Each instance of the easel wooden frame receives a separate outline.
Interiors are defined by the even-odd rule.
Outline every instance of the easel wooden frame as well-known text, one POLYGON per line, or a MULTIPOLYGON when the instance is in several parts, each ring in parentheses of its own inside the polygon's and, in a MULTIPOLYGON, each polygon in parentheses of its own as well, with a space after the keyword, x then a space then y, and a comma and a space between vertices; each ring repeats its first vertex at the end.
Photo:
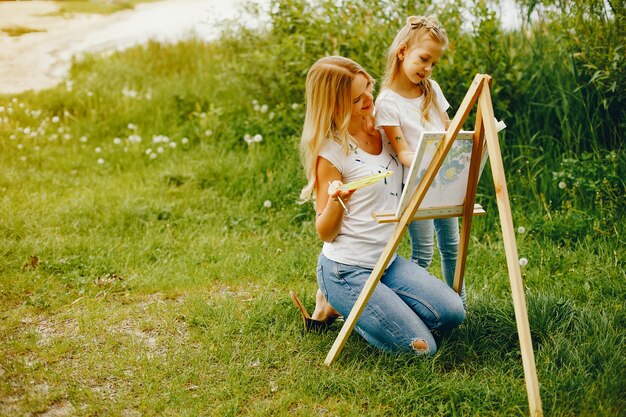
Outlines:
POLYGON ((462 212, 462 223, 453 289, 459 293, 462 286, 472 218, 476 209, 475 199, 481 159, 485 142, 491 167, 500 220, 518 333, 531 416, 538 417, 543 415, 527 311, 520 269, 508 193, 490 93, 491 76, 477 73, 472 83, 443 139, 440 143, 427 170, 412 197, 409 204, 398 219, 380 218, 380 221, 398 221, 395 229, 328 354, 325 360, 325 365, 330 365, 336 360, 397 248, 408 225, 415 218, 427 218, 424 213, 416 217, 420 205, 451 147, 454 140, 474 105, 478 102, 469 175, 466 194, 462 212))

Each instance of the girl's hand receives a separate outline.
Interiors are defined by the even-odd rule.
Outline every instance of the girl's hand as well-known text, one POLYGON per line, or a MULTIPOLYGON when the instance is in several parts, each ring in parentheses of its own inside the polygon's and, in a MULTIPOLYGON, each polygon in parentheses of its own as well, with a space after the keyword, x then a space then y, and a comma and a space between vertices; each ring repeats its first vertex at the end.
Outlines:
POLYGON ((404 166, 408 168, 410 168, 411 167, 415 152, 408 149, 402 151, 398 154, 398 158, 403 165, 404 166))

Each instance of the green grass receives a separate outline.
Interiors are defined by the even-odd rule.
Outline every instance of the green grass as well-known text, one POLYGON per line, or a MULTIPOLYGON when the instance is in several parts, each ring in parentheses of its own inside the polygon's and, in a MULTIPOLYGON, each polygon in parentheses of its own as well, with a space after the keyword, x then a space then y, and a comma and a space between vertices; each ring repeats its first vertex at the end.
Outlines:
POLYGON ((62 15, 78 13, 110 14, 120 11, 133 9, 137 4, 156 1, 159 0, 115 0, 111 1, 99 0, 92 0, 88 1, 84 0, 62 0, 64 1, 55 0, 55 2, 59 7, 59 9, 50 15, 62 15))
POLYGON ((13 25, 11 26, 7 26, 0 28, 0 31, 7 33, 9 36, 14 37, 20 36, 28 33, 39 32, 44 32, 45 30, 38 29, 17 25, 13 25))
MULTIPOLYGON (((336 325, 328 334, 303 334, 301 320, 287 293, 295 289, 311 310, 316 289, 315 264, 321 245, 314 232, 312 206, 295 204, 305 178, 298 161, 297 142, 303 115, 303 70, 314 61, 316 36, 286 35, 279 31, 274 35, 243 32, 210 45, 194 40, 169 46, 152 43, 104 58, 88 57, 74 64, 69 81, 47 91, 0 98, 0 416, 50 415, 259 416, 272 415, 385 416, 390 415, 477 416, 528 415, 528 403, 498 216, 488 169, 480 183, 478 200, 488 211, 473 221, 466 276, 469 310, 466 321, 445 338, 437 355, 429 359, 378 352, 353 333, 333 367, 322 364, 340 328, 336 325), (281 56, 308 52, 286 71, 281 56), (262 133, 263 141, 248 146, 242 137, 262 133)), ((575 137, 586 153, 565 152, 570 143, 553 142, 548 150, 537 115, 519 113, 506 129, 502 145, 513 214, 519 255, 529 261, 522 271, 544 414, 548 416, 620 416, 626 408, 626 329, 624 257, 624 149, 605 148, 591 137, 575 137), (527 127, 538 135, 522 142, 527 127)), ((507 100, 508 92, 494 89, 494 104, 507 100)), ((406 235, 399 250, 406 256, 409 247, 406 235)), ((430 269, 440 277, 438 258, 430 269)), ((576 113, 571 115, 572 131, 577 131, 576 113)), ((546 72, 545 84, 555 80, 546 72)))

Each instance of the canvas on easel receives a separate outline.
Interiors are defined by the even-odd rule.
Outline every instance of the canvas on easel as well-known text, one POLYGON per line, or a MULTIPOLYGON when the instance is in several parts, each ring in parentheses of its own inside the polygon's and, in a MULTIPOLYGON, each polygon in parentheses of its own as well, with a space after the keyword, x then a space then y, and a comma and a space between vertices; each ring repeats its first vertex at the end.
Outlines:
MULTIPOLYGON (((531 416, 536 417, 543 415, 523 287, 519 264, 511 211, 490 92, 491 77, 483 74, 477 74, 448 129, 440 140, 422 175, 417 170, 414 174, 414 181, 418 183, 413 191, 407 191, 408 203, 396 213, 373 213, 374 218, 380 222, 396 222, 396 226, 390 239, 386 245, 338 335, 325 360, 325 364, 330 365, 337 358, 395 252, 409 223, 415 219, 421 218, 417 213, 430 210, 432 216, 422 218, 431 218, 460 216, 462 219, 454 284, 453 289, 460 293, 465 267, 465 263, 469 241, 472 218, 477 212, 475 201, 477 185, 485 159, 485 146, 489 158, 495 190, 510 283, 531 416), (441 213, 441 207, 432 207, 419 210, 446 159, 449 155, 471 110, 477 102, 476 122, 471 141, 472 143, 464 190, 458 192, 463 203, 454 207, 458 214, 441 213)), ((418 156, 417 151, 415 156, 419 161, 428 160, 424 155, 418 156)))
MULTIPOLYGON (((460 131, 457 135, 437 174, 419 207, 419 212, 428 209, 435 214, 434 209, 438 208, 459 207, 463 205, 469 177, 470 163, 473 146, 474 131, 460 131)), ((419 139, 398 206, 395 212, 395 217, 399 218, 408 205, 412 196, 428 168, 439 145, 447 132, 423 132, 419 139)), ((486 150, 482 151, 478 180, 482 173, 488 157, 486 150)), ((498 132, 507 126, 502 122, 497 122, 498 132)))

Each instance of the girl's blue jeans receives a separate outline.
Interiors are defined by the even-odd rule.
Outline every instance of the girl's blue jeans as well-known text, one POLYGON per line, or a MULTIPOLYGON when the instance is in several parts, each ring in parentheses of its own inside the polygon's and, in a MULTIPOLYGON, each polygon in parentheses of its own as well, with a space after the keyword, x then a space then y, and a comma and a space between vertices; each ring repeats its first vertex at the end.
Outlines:
MULTIPOLYGON (((379 348, 394 351, 413 351, 419 354, 433 355, 437 350, 437 345, 430 330, 448 330, 460 324, 465 319, 465 311, 460 297, 443 281, 431 275, 423 268, 411 261, 397 256, 384 273, 357 322, 355 329, 367 342, 379 348), (420 341, 426 342, 426 346, 422 343, 413 344, 420 341)), ((319 287, 330 304, 344 317, 348 316, 372 271, 371 269, 339 263, 331 260, 320 254, 317 266, 317 278, 319 287)))
MULTIPOLYGON (((432 261, 434 252, 434 235, 436 232, 437 240, 437 244, 440 252, 442 272, 443 277, 450 287, 453 287, 459 241, 459 233, 458 218, 455 217, 451 218, 442 218, 414 221, 409 224, 408 228, 411 239, 412 254, 410 259, 427 269, 430 265, 432 261)), ((465 306, 466 303, 466 297, 465 283, 463 283, 461 291, 461 298, 465 306)))

